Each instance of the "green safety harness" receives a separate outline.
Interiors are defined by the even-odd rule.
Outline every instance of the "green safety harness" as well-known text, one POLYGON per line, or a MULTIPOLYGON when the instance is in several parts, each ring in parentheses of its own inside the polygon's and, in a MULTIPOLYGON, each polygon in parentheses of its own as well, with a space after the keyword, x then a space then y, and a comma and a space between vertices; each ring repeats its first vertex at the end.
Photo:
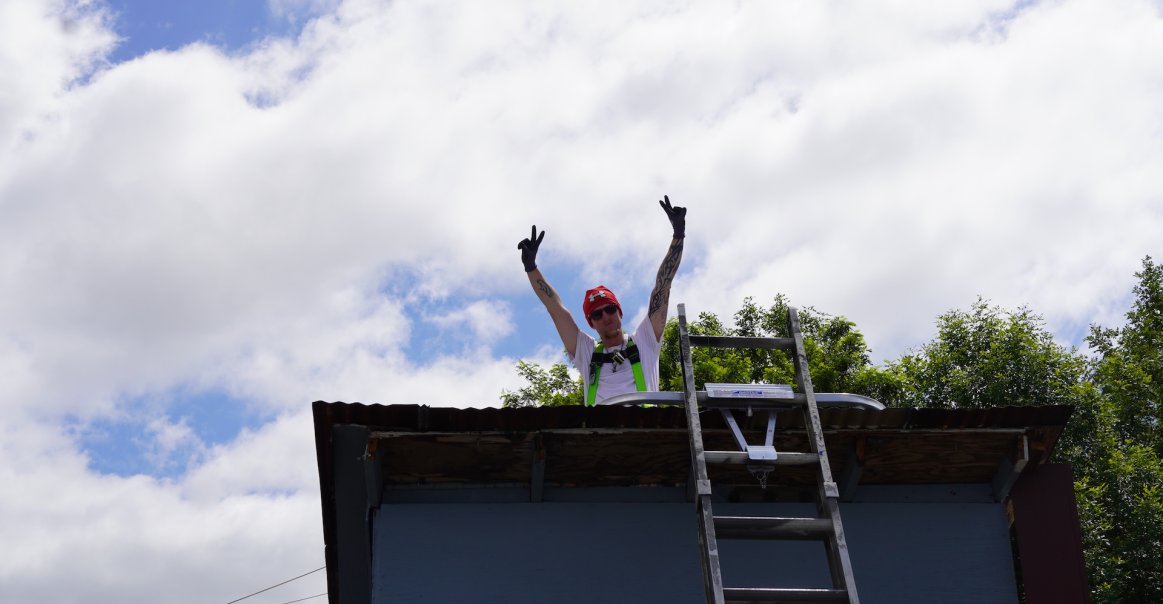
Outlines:
POLYGON ((596 344, 594 351, 591 357, 589 368, 590 381, 586 396, 585 405, 590 406, 595 406, 599 378, 602 365, 608 363, 618 364, 626 361, 630 361, 637 392, 643 392, 647 390, 644 375, 641 368, 640 353, 632 338, 626 336, 627 343, 624 350, 610 353, 603 352, 604 345, 600 342, 596 344))

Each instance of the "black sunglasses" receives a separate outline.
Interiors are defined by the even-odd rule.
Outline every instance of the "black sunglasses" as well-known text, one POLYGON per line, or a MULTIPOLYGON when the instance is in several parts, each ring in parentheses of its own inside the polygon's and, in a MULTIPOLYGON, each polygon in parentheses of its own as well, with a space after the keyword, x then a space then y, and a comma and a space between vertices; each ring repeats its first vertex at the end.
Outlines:
POLYGON ((609 304, 591 312, 588 316, 591 321, 596 321, 601 318, 603 314, 612 315, 618 311, 617 305, 609 304))

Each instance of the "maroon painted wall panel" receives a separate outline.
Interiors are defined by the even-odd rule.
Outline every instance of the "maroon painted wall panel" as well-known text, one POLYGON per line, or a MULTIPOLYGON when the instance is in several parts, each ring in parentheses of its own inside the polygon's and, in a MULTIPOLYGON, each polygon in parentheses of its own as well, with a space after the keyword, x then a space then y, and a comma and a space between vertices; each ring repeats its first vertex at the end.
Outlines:
POLYGON ((1016 535, 1027 604, 1072 604, 1089 602, 1089 591, 1082 548, 1081 530, 1074 495, 1072 466, 1068 464, 1049 464, 1040 466, 1023 474, 1011 492, 1016 535))

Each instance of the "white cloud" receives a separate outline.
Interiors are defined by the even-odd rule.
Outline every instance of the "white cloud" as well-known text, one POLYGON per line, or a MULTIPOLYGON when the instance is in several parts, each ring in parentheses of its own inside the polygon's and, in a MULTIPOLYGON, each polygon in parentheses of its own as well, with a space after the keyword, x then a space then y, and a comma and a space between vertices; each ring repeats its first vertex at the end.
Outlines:
POLYGON ((181 420, 174 422, 158 418, 150 421, 146 427, 146 431, 152 448, 146 452, 147 457, 152 465, 163 467, 173 464, 175 455, 182 455, 181 461, 200 462, 206 446, 186 421, 181 420))
POLYGON ((47 120, 51 119, 53 106, 80 79, 95 66, 99 65, 117 39, 108 29, 108 15, 99 5, 89 1, 71 2, 67 0, 6 0, 0 7, 0 163, 7 164, 12 161, 14 148, 47 120))
POLYGON ((1161 23, 1151 7, 1110 9, 1101 3, 1058 3, 1024 11, 1013 19, 1004 37, 965 37, 853 72, 844 72, 803 95, 797 112, 786 126, 773 125, 752 151, 754 158, 772 157, 769 175, 760 175, 758 161, 743 162, 745 191, 729 196, 729 210, 715 212, 715 231, 731 233, 730 240, 717 244, 707 238, 708 262, 692 285, 702 306, 729 309, 748 293, 762 300, 778 291, 792 294, 794 301, 854 317, 884 357, 930 335, 932 317, 949 308, 966 306, 979 293, 1008 306, 1028 303, 1057 326, 1089 320, 1113 321, 1117 317, 1099 312, 1127 293, 1138 258, 1152 251, 1159 226, 1160 180, 1148 175, 1159 158, 1157 123, 1159 86, 1143 75, 1157 69, 1155 55, 1135 50, 1128 37, 1155 48, 1161 23), (771 191, 770 203, 747 199, 757 191, 771 191), (718 303, 705 294, 726 288, 718 303))
MULTIPOLYGON (((116 38, 98 4, 11 0, 0 4, 0 374, 3 378, 0 478, 22 487, 0 494, 0 524, 9 554, 0 560, 0 600, 143 601, 183 587, 170 601, 224 601, 322 564, 310 400, 487 406, 515 383, 514 356, 560 359, 550 321, 511 310, 530 297, 515 245, 533 223, 549 231, 538 262, 549 270, 579 266, 578 282, 649 291, 670 230, 655 202, 664 193, 689 209, 687 255, 670 300, 729 316, 747 294, 762 304, 777 292, 855 320, 881 359, 927 340, 936 314, 985 296, 1008 307, 1027 303, 1057 330, 1117 321, 1140 258, 1156 250, 1163 221, 1161 162, 1163 20, 1151 2, 772 3, 683 5, 668 2, 591 4, 271 0, 272 12, 291 20, 318 13, 297 39, 268 39, 235 56, 201 44, 109 66, 103 60, 116 38), (62 421, 125 417, 134 398, 159 397, 178 388, 222 390, 275 419, 224 443, 211 443, 162 409, 140 419, 160 463, 192 461, 190 472, 169 480, 92 473, 62 421), (453 345, 418 356, 417 334, 434 327, 453 345), (503 347, 529 324, 546 332, 530 351, 503 347)), ((580 298, 572 283, 556 283, 568 301, 580 298)))
POLYGON ((268 10, 277 17, 289 21, 301 20, 307 17, 319 15, 335 9, 340 0, 267 0, 268 10))
POLYGON ((428 320, 446 330, 461 330, 466 329, 475 336, 474 340, 485 341, 496 340, 510 333, 513 329, 511 312, 507 306, 493 301, 478 300, 453 311, 428 317, 428 320))
MULTIPOLYGON (((0 516, 7 546, 0 554, 0 593, 5 601, 164 601, 175 602, 226 601, 257 589, 286 578, 288 569, 307 570, 323 565, 317 480, 311 484, 313 452, 309 418, 291 422, 301 428, 296 435, 278 434, 275 451, 243 450, 232 459, 240 468, 264 470, 251 476, 249 488, 219 489, 216 497, 198 497, 197 474, 178 484, 142 477, 95 476, 85 468, 85 460, 70 449, 66 436, 27 418, 15 417, 0 429, 0 449, 4 456, 0 480, 20 488, 7 488, 0 500, 0 516), (301 476, 276 485, 285 494, 267 495, 281 469, 280 459, 301 476), (268 460, 264 467, 255 467, 254 455, 268 460), (69 568, 67 579, 60 572, 69 568)), ((322 581, 316 578, 305 586, 320 594, 322 581)), ((266 430, 278 432, 286 422, 278 422, 266 430)))
POLYGON ((318 487, 312 419, 309 407, 303 404, 298 411, 281 417, 257 431, 245 431, 233 442, 215 447, 208 453, 206 461, 183 478, 178 485, 181 493, 192 501, 210 503, 224 500, 237 495, 253 496, 268 493, 293 492, 316 492, 318 487))

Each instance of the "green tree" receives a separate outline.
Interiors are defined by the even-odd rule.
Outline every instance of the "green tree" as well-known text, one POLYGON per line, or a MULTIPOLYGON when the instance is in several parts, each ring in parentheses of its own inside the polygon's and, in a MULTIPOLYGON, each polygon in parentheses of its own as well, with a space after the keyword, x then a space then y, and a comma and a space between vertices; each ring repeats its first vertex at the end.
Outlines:
POLYGON ((579 376, 577 380, 570 376, 568 366, 563 362, 556 363, 547 369, 535 363, 519 360, 516 366, 517 373, 529 383, 515 391, 503 390, 501 394, 502 407, 513 408, 536 406, 561 406, 582 404, 582 383, 579 376))
POLYGON ((1082 409, 1082 416, 1091 438, 1074 449, 1065 449, 1079 476, 1076 487, 1092 589, 1095 602, 1163 602, 1163 430, 1161 410, 1163 403, 1163 265, 1155 264, 1149 256, 1144 259, 1125 326, 1115 329, 1092 325, 1088 342, 1095 355, 1091 367, 1091 378, 1100 395, 1096 406, 1082 409))
MULTIPOLYGON (((893 377, 871 366, 869 349, 863 335, 849 319, 818 311, 812 307, 805 307, 798 312, 814 390, 821 392, 849 392, 868 395, 891 387, 893 377)), ((698 347, 691 351, 696 388, 703 388, 706 383, 794 383, 794 369, 789 355, 785 351, 753 349, 725 349, 698 347)), ((702 313, 688 325, 691 334, 751 337, 788 337, 787 321, 789 300, 780 293, 767 308, 758 306, 751 297, 745 298, 741 307, 734 315, 734 327, 726 327, 714 313, 702 313)), ((677 319, 671 319, 665 328, 660 359, 660 389, 665 390, 682 390, 682 368, 677 319)))
MULTIPOLYGON (((750 362, 743 351, 735 349, 722 349, 694 348, 691 352, 695 380, 698 388, 707 382, 716 383, 739 383, 748 382, 752 371, 750 362)), ((670 319, 664 328, 659 365, 659 389, 665 391, 683 391, 682 362, 677 319, 670 319)), ((716 315, 704 311, 693 321, 687 322, 691 335, 709 335, 714 336, 731 335, 731 330, 725 327, 716 315)))
POLYGON ((882 393, 888 405, 939 408, 979 408, 1013 406, 1031 406, 1078 403, 1082 393, 1079 389, 1086 379, 1086 358, 1073 349, 1067 349, 1055 343, 1042 318, 1025 307, 1009 312, 980 298, 967 311, 953 310, 937 317, 937 336, 918 350, 888 363, 886 371, 892 375, 893 390, 882 393))
POLYGON ((1139 280, 1133 290, 1132 309, 1126 314, 1127 322, 1121 329, 1105 329, 1092 324, 1088 343, 1097 355, 1094 373, 1095 382, 1101 386, 1104 395, 1116 402, 1117 423, 1115 427, 1120 438, 1152 446, 1157 455, 1163 455, 1163 264, 1155 264, 1148 255, 1143 261, 1143 269, 1135 275, 1139 280))
POLYGON ((1163 461, 1149 446, 1121 439, 1115 426, 1117 414, 1112 407, 1094 427, 1096 445, 1081 455, 1071 455, 1076 475, 1075 489, 1084 540, 1084 548, 1093 600, 1102 603, 1143 602, 1163 602, 1163 494, 1160 490, 1163 483, 1163 461))

